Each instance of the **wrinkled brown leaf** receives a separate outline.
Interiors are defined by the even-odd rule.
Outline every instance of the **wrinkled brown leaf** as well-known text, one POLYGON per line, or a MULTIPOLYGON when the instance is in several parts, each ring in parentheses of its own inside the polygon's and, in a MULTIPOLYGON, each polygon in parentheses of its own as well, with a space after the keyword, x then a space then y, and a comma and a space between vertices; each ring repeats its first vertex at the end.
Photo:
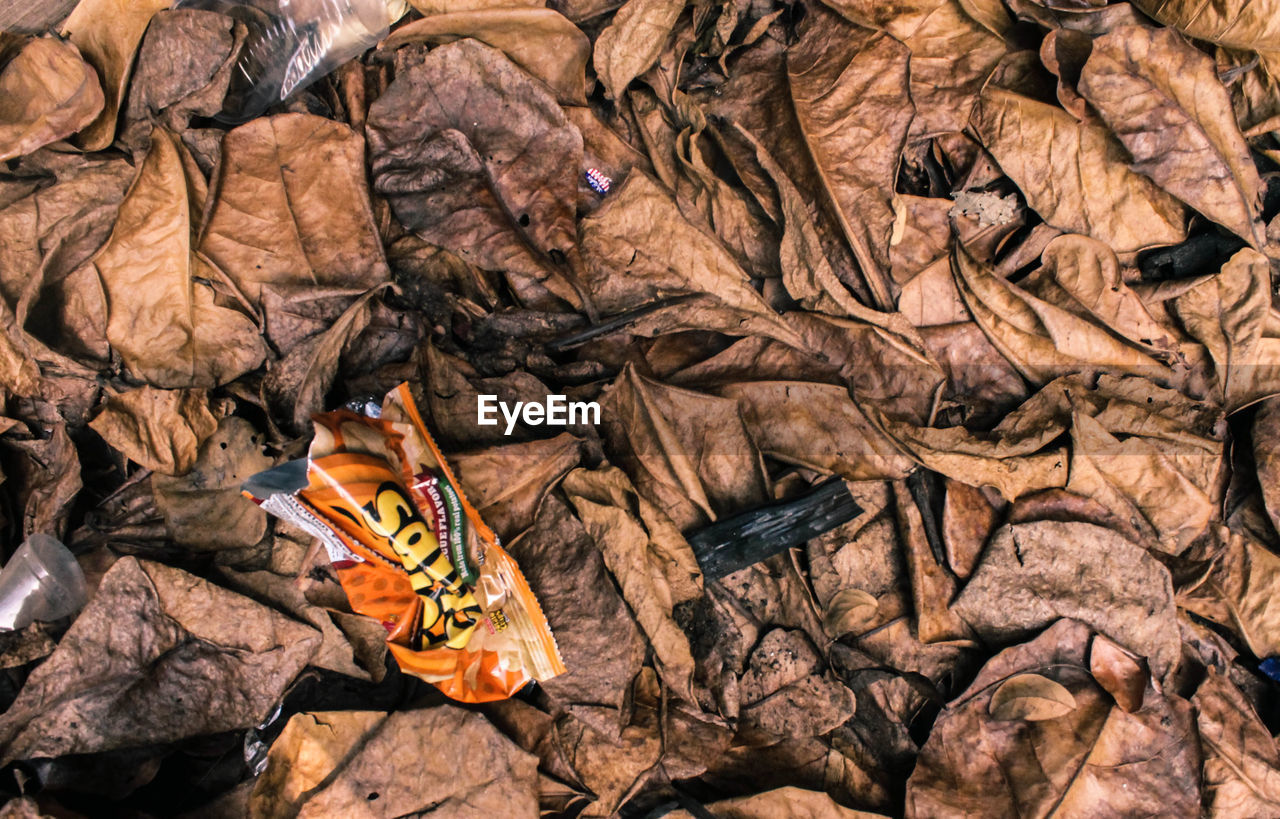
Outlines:
POLYGON ((107 337, 135 376, 155 386, 168 388, 211 387, 230 381, 260 364, 266 351, 253 323, 244 314, 219 305, 208 282, 217 276, 193 249, 192 222, 203 205, 205 187, 203 178, 193 171, 186 151, 171 134, 157 127, 152 133, 152 147, 122 205, 111 237, 93 261, 105 289, 108 309, 107 337))
POLYGON ((207 395, 204 390, 160 390, 147 386, 115 396, 107 401, 102 411, 90 425, 111 446, 142 467, 168 475, 183 475, 194 466, 201 444, 217 430, 218 420, 210 410, 207 395))
POLYGON ((1028 204, 1049 224, 1065 231, 1090 235, 1121 253, 1181 241, 1186 237, 1182 205, 1150 181, 1129 169, 1124 149, 1104 128, 1081 124, 1064 111, 1003 89, 988 86, 973 114, 973 125, 983 143, 1026 196, 1028 204))
POLYGON ((182 571, 154 563, 122 557, 107 574, 94 597, 50 658, 33 673, 18 699, 0 721, 5 760, 95 752, 150 743, 170 742, 197 735, 250 727, 261 722, 320 642, 313 629, 182 571))
POLYGON ((1133 156, 1131 167, 1213 220, 1230 229, 1259 249, 1265 244, 1259 210, 1263 185, 1233 115, 1229 96, 1218 79, 1213 60, 1186 42, 1172 30, 1122 26, 1094 41, 1090 55, 1081 72, 1079 89, 1133 156))
POLYGON ((0 72, 0 162, 28 154, 45 145, 74 134, 94 120, 103 108, 103 93, 95 73, 80 57, 79 51, 73 44, 52 38, 43 38, 30 41, 0 72))
POLYGON ((1180 654, 1171 580, 1167 570, 1139 547, 1106 529, 1091 524, 1044 521, 1002 527, 993 537, 973 575, 952 606, 984 639, 1005 644, 1029 635, 1063 616, 1083 621, 1149 661, 1156 678, 1162 678, 1176 666, 1180 654))
POLYGON ((609 97, 617 101, 634 78, 644 73, 660 56, 677 19, 685 7, 685 0, 627 0, 596 40, 592 61, 596 71, 609 97))
POLYGON ((171 5, 171 0, 81 0, 62 25, 60 33, 79 49, 87 62, 97 69, 105 101, 101 114, 81 132, 78 142, 85 151, 96 151, 108 147, 114 140, 119 111, 128 85, 136 51, 152 16, 171 5))
POLYGON ((412 42, 448 43, 461 38, 472 38, 502 51, 517 65, 546 84, 562 103, 582 105, 586 102, 585 68, 591 53, 591 43, 581 30, 556 11, 545 8, 508 7, 487 9, 461 10, 429 15, 399 28, 382 43, 381 49, 393 49, 412 42))
MULTIPOLYGON (((531 280, 520 297, 529 302, 547 301, 537 288, 557 288, 549 279, 552 254, 569 257, 575 245, 574 204, 582 157, 582 137, 548 92, 495 49, 472 40, 463 40, 433 49, 423 61, 406 70, 370 108, 368 122, 373 189, 387 197, 401 222, 428 241, 441 245, 484 268, 514 272, 531 280)), ((571 298, 562 288, 556 295, 571 298)))
POLYGON ((232 416, 222 420, 200 448, 199 455, 190 471, 178 478, 156 473, 151 481, 157 503, 175 540, 180 544, 203 550, 248 546, 257 543, 265 534, 267 523, 266 513, 240 495, 241 484, 251 476, 272 466, 274 461, 263 454, 260 437, 250 423, 243 418, 232 416))
POLYGON ((1146 706, 1132 715, 1117 708, 1089 674, 1086 656, 1091 631, 1078 621, 1061 620, 1029 643, 1010 648, 991 659, 964 693, 950 703, 939 716, 908 783, 905 808, 907 817, 947 817, 979 814, 1042 815, 1156 814, 1167 816, 1199 816, 1199 755, 1195 744, 1183 741, 1194 729, 1192 709, 1183 699, 1148 688, 1146 706), (995 719, 988 715, 1002 682, 1030 674, 1064 688, 1076 706, 1055 718, 1032 721, 995 719))
POLYGON ((258 303, 263 285, 299 284, 367 289, 389 277, 374 222, 364 170, 365 144, 361 136, 340 123, 301 113, 259 118, 229 132, 222 142, 222 158, 210 211, 201 228, 199 250, 234 282, 251 301, 258 303))

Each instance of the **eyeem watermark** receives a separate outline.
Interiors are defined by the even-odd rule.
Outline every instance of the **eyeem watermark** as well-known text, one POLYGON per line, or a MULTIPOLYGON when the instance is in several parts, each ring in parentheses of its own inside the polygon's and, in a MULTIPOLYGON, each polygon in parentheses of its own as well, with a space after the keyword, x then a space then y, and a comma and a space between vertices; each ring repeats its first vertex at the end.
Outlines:
POLYGON ((544 403, 519 401, 513 405, 498 400, 497 395, 479 395, 477 401, 477 423, 482 426, 499 425, 498 412, 506 422, 504 434, 511 435, 518 420, 529 426, 549 425, 564 426, 579 424, 600 424, 600 405, 596 402, 569 401, 566 395, 547 395, 544 403))

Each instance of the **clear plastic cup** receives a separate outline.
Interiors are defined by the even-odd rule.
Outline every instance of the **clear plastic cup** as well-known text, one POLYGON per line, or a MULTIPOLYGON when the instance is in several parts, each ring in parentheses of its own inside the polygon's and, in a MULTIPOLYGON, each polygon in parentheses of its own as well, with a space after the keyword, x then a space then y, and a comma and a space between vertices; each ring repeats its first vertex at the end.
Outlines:
POLYGON ((21 629, 36 621, 52 621, 77 613, 87 603, 87 589, 84 575, 74 555, 57 539, 43 534, 33 534, 24 542, 0 571, 0 631, 21 629))

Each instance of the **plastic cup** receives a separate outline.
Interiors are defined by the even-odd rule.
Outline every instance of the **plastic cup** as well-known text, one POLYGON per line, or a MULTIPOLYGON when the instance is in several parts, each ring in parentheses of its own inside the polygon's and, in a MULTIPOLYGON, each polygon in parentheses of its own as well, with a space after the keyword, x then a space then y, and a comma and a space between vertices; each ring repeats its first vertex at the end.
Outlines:
POLYGON ((58 539, 42 534, 32 534, 19 548, 0 572, 0 630, 14 630, 23 628, 35 621, 52 621, 78 612, 87 601, 87 588, 83 573, 73 554, 58 539))

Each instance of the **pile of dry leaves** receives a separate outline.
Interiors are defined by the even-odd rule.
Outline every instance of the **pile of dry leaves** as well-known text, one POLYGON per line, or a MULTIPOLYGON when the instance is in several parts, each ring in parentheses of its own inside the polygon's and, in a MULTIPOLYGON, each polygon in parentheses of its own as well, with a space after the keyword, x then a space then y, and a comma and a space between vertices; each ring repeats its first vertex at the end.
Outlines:
POLYGON ((233 128, 218 117, 253 29, 243 19, 154 0, 82 0, 69 15, 0 36, 0 458, 6 555, 31 531, 58 535, 80 558, 93 594, 78 619, 0 635, 0 759, 10 815, 351 816, 917 816, 1280 815, 1280 712, 1267 658, 1280 653, 1280 452, 1280 158, 1280 3, 1275 0, 906 0, 625 0, 419 0, 386 40, 270 112, 233 128), (311 540, 240 496, 246 477, 307 451, 311 413, 382 394, 411 381, 468 492, 524 570, 554 629, 569 672, 505 702, 463 709, 387 661, 382 626, 353 614, 326 565, 303 565, 311 540), (718 580, 703 577, 686 537, 716 520, 802 493, 831 474, 845 478, 863 513, 804 546, 718 580), (569 428, 477 426, 477 395, 538 402, 551 393, 601 402, 602 424, 569 428), (604 195, 587 183, 590 168, 613 181, 604 195))

